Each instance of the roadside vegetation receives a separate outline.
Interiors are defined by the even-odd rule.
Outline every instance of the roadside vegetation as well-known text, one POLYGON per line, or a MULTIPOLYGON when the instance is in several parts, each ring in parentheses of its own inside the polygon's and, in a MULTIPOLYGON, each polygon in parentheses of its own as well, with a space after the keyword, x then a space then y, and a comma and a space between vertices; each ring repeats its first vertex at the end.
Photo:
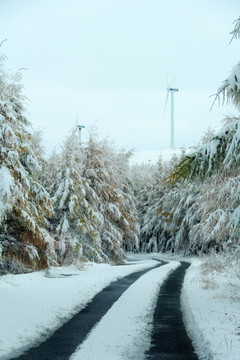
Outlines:
MULTIPOLYGON (((85 261, 119 263, 124 261, 126 251, 156 252, 180 252, 185 255, 197 255, 222 252, 230 254, 233 259, 239 256, 240 216, 240 116, 224 118, 222 129, 217 133, 208 128, 200 145, 191 152, 183 150, 180 157, 174 156, 169 163, 159 159, 158 165, 137 165, 130 168, 129 163, 131 152, 115 149, 113 145, 106 140, 99 140, 93 130, 87 142, 80 145, 75 127, 68 135, 62 145, 60 151, 47 156, 42 145, 41 134, 33 130, 26 116, 26 99, 23 93, 23 89, 21 72, 12 75, 5 66, 6 56, 0 55, 0 259, 0 274, 32 271, 58 265, 78 264, 85 261)), ((240 106, 240 63, 238 63, 217 91, 215 100, 232 103, 239 112, 240 106)), ((231 34, 233 39, 240 37, 240 18, 235 21, 235 27, 231 34)))

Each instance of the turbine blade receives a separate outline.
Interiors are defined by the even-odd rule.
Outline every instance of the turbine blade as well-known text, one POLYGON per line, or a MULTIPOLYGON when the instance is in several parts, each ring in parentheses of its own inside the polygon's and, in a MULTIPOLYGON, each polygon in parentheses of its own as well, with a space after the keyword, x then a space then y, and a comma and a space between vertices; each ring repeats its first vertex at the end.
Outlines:
POLYGON ((175 81, 175 79, 173 79, 169 87, 170 89, 172 86, 175 81))
POLYGON ((175 80, 175 78, 172 80, 170 84, 169 83, 168 78, 168 74, 166 69, 165 71, 167 86, 167 94, 164 107, 163 116, 163 121, 165 118, 166 109, 167 105, 169 96, 169 91, 173 84, 175 80))
POLYGON ((167 90, 167 94, 164 107, 163 116, 163 121, 165 118, 166 108, 167 106, 169 94, 169 87, 167 90))

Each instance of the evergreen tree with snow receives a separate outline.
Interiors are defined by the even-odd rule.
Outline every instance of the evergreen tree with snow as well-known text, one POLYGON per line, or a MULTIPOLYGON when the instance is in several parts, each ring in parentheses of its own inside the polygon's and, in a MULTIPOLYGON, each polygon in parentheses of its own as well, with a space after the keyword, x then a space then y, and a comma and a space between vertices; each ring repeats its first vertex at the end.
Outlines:
POLYGON ((59 154, 54 153, 46 166, 46 185, 50 193, 55 212, 55 218, 51 219, 56 223, 52 230, 56 243, 59 263, 66 264, 72 263, 78 260, 87 260, 99 262, 103 261, 107 259, 101 248, 101 241, 99 232, 100 218, 89 201, 88 186, 87 181, 82 177, 83 167, 83 149, 79 144, 76 127, 74 128, 66 139, 62 146, 61 153, 59 154))
MULTIPOLYGON (((192 183, 199 187, 198 197, 197 201, 198 205, 194 212, 195 219, 198 219, 196 223, 192 224, 192 228, 189 233, 189 247, 193 248, 197 248, 202 252, 207 252, 213 248, 218 251, 227 247, 239 249, 240 199, 239 187, 240 143, 240 121, 239 117, 227 117, 221 130, 216 134, 209 138, 192 153, 185 156, 181 162, 177 165, 172 173, 167 179, 172 183, 177 183, 180 181, 185 181, 184 186, 189 187, 192 183)), ((230 74, 224 81, 217 91, 215 100, 233 103, 238 110, 240 105, 240 62, 233 67, 230 74)), ((239 28, 240 20, 236 19, 235 28, 231 33, 234 38, 239 38, 239 28)))
POLYGON ((101 220, 100 233, 102 245, 102 249, 110 261, 121 262, 124 258, 124 247, 131 251, 138 245, 138 231, 136 213, 132 196, 130 180, 126 175, 125 165, 128 160, 128 155, 122 153, 118 153, 105 141, 99 142, 94 134, 91 135, 85 149, 83 177, 87 180, 89 187, 87 199, 93 205, 97 205, 95 209, 99 214, 101 220))
POLYGON ((54 251, 53 240, 45 229, 47 225, 47 218, 52 212, 52 207, 49 195, 42 185, 40 179, 41 171, 41 167, 31 147, 31 143, 32 135, 30 129, 30 124, 25 115, 25 98, 22 91, 21 78, 20 72, 12 76, 5 68, 4 63, 5 57, 1 55, 0 68, 0 249, 0 270, 5 271, 18 271, 19 267, 42 268, 47 266, 55 261, 55 255, 54 251))
MULTIPOLYGON (((199 179, 202 181, 214 174, 220 171, 230 171, 233 167, 236 171, 240 164, 240 118, 239 117, 227 118, 222 129, 208 141, 206 142, 195 151, 184 158, 181 163, 176 166, 175 170, 169 178, 170 181, 174 182, 180 179, 185 179, 191 181, 195 179, 199 179)), ((232 103, 239 111, 240 107, 240 61, 233 68, 229 75, 218 89, 215 97, 215 101, 222 99, 222 103, 232 103)), ((234 38, 239 38, 240 28, 240 18, 238 18, 235 23, 235 28, 231 33, 234 38)))
MULTIPOLYGON (((180 183, 176 185, 167 184, 164 180, 179 160, 175 155, 168 164, 160 159, 158 164, 158 168, 153 176, 152 181, 144 185, 137 195, 138 203, 138 208, 140 212, 140 218, 141 234, 140 232, 141 251, 161 251, 174 250, 176 246, 176 239, 180 226, 190 204, 187 205, 183 194, 186 189, 182 188, 180 183)), ((179 240, 178 238, 179 248, 184 246, 179 240)), ((188 204, 190 198, 188 196, 188 204)))

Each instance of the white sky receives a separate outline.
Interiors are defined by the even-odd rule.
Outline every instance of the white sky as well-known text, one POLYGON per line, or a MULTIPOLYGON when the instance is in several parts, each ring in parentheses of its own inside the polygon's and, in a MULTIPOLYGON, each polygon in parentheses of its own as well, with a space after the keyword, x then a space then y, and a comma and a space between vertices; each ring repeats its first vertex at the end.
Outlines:
POLYGON ((173 86, 179 88, 179 92, 175 94, 175 142, 177 147, 196 145, 207 128, 219 126, 224 115, 235 113, 233 108, 216 106, 210 111, 213 98, 209 98, 217 89, 233 67, 240 59, 239 49, 240 41, 236 39, 229 45, 234 20, 240 15, 240 0, 234 0, 49 0, 0 0, 0 40, 7 39, 1 50, 8 56, 7 66, 14 72, 23 66, 29 70, 24 71, 23 83, 25 87, 25 93, 31 101, 28 107, 29 117, 34 126, 43 129, 46 146, 50 150, 61 142, 75 124, 78 111, 78 123, 87 127, 83 132, 83 140, 95 120, 101 136, 108 136, 117 146, 142 150, 165 149, 170 147, 170 101, 163 120, 163 114, 167 88, 166 71, 170 82, 175 79, 173 86))

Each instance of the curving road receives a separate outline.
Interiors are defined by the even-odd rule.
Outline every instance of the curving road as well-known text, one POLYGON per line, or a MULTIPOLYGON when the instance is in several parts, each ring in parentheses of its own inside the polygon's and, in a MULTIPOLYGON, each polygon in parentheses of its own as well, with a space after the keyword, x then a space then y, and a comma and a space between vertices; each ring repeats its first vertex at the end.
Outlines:
MULTIPOLYGON (((115 302, 117 301, 124 291, 143 275, 154 268, 164 265, 166 262, 161 262, 157 266, 141 271, 133 273, 119 280, 113 282, 94 297, 92 301, 81 311, 54 333, 49 339, 22 355, 11 359, 20 360, 68 360, 77 347, 82 343, 96 323, 98 323, 115 302)), ((154 314, 153 330, 151 340, 151 347, 146 354, 146 359, 157 360, 194 360, 199 359, 195 353, 191 342, 187 335, 183 322, 180 307, 180 292, 186 269, 188 268, 189 264, 183 262, 177 269, 170 274, 161 287, 157 303, 154 314)))
POLYGON ((154 268, 159 267, 166 263, 162 262, 157 265, 148 269, 136 272, 118 280, 113 282, 94 297, 93 299, 86 307, 60 328, 48 339, 35 348, 32 348, 24 354, 20 356, 12 358, 10 359, 21 360, 68 360, 79 344, 81 344, 94 326, 106 313, 110 308, 119 298, 123 293, 130 286, 139 278, 154 268))

